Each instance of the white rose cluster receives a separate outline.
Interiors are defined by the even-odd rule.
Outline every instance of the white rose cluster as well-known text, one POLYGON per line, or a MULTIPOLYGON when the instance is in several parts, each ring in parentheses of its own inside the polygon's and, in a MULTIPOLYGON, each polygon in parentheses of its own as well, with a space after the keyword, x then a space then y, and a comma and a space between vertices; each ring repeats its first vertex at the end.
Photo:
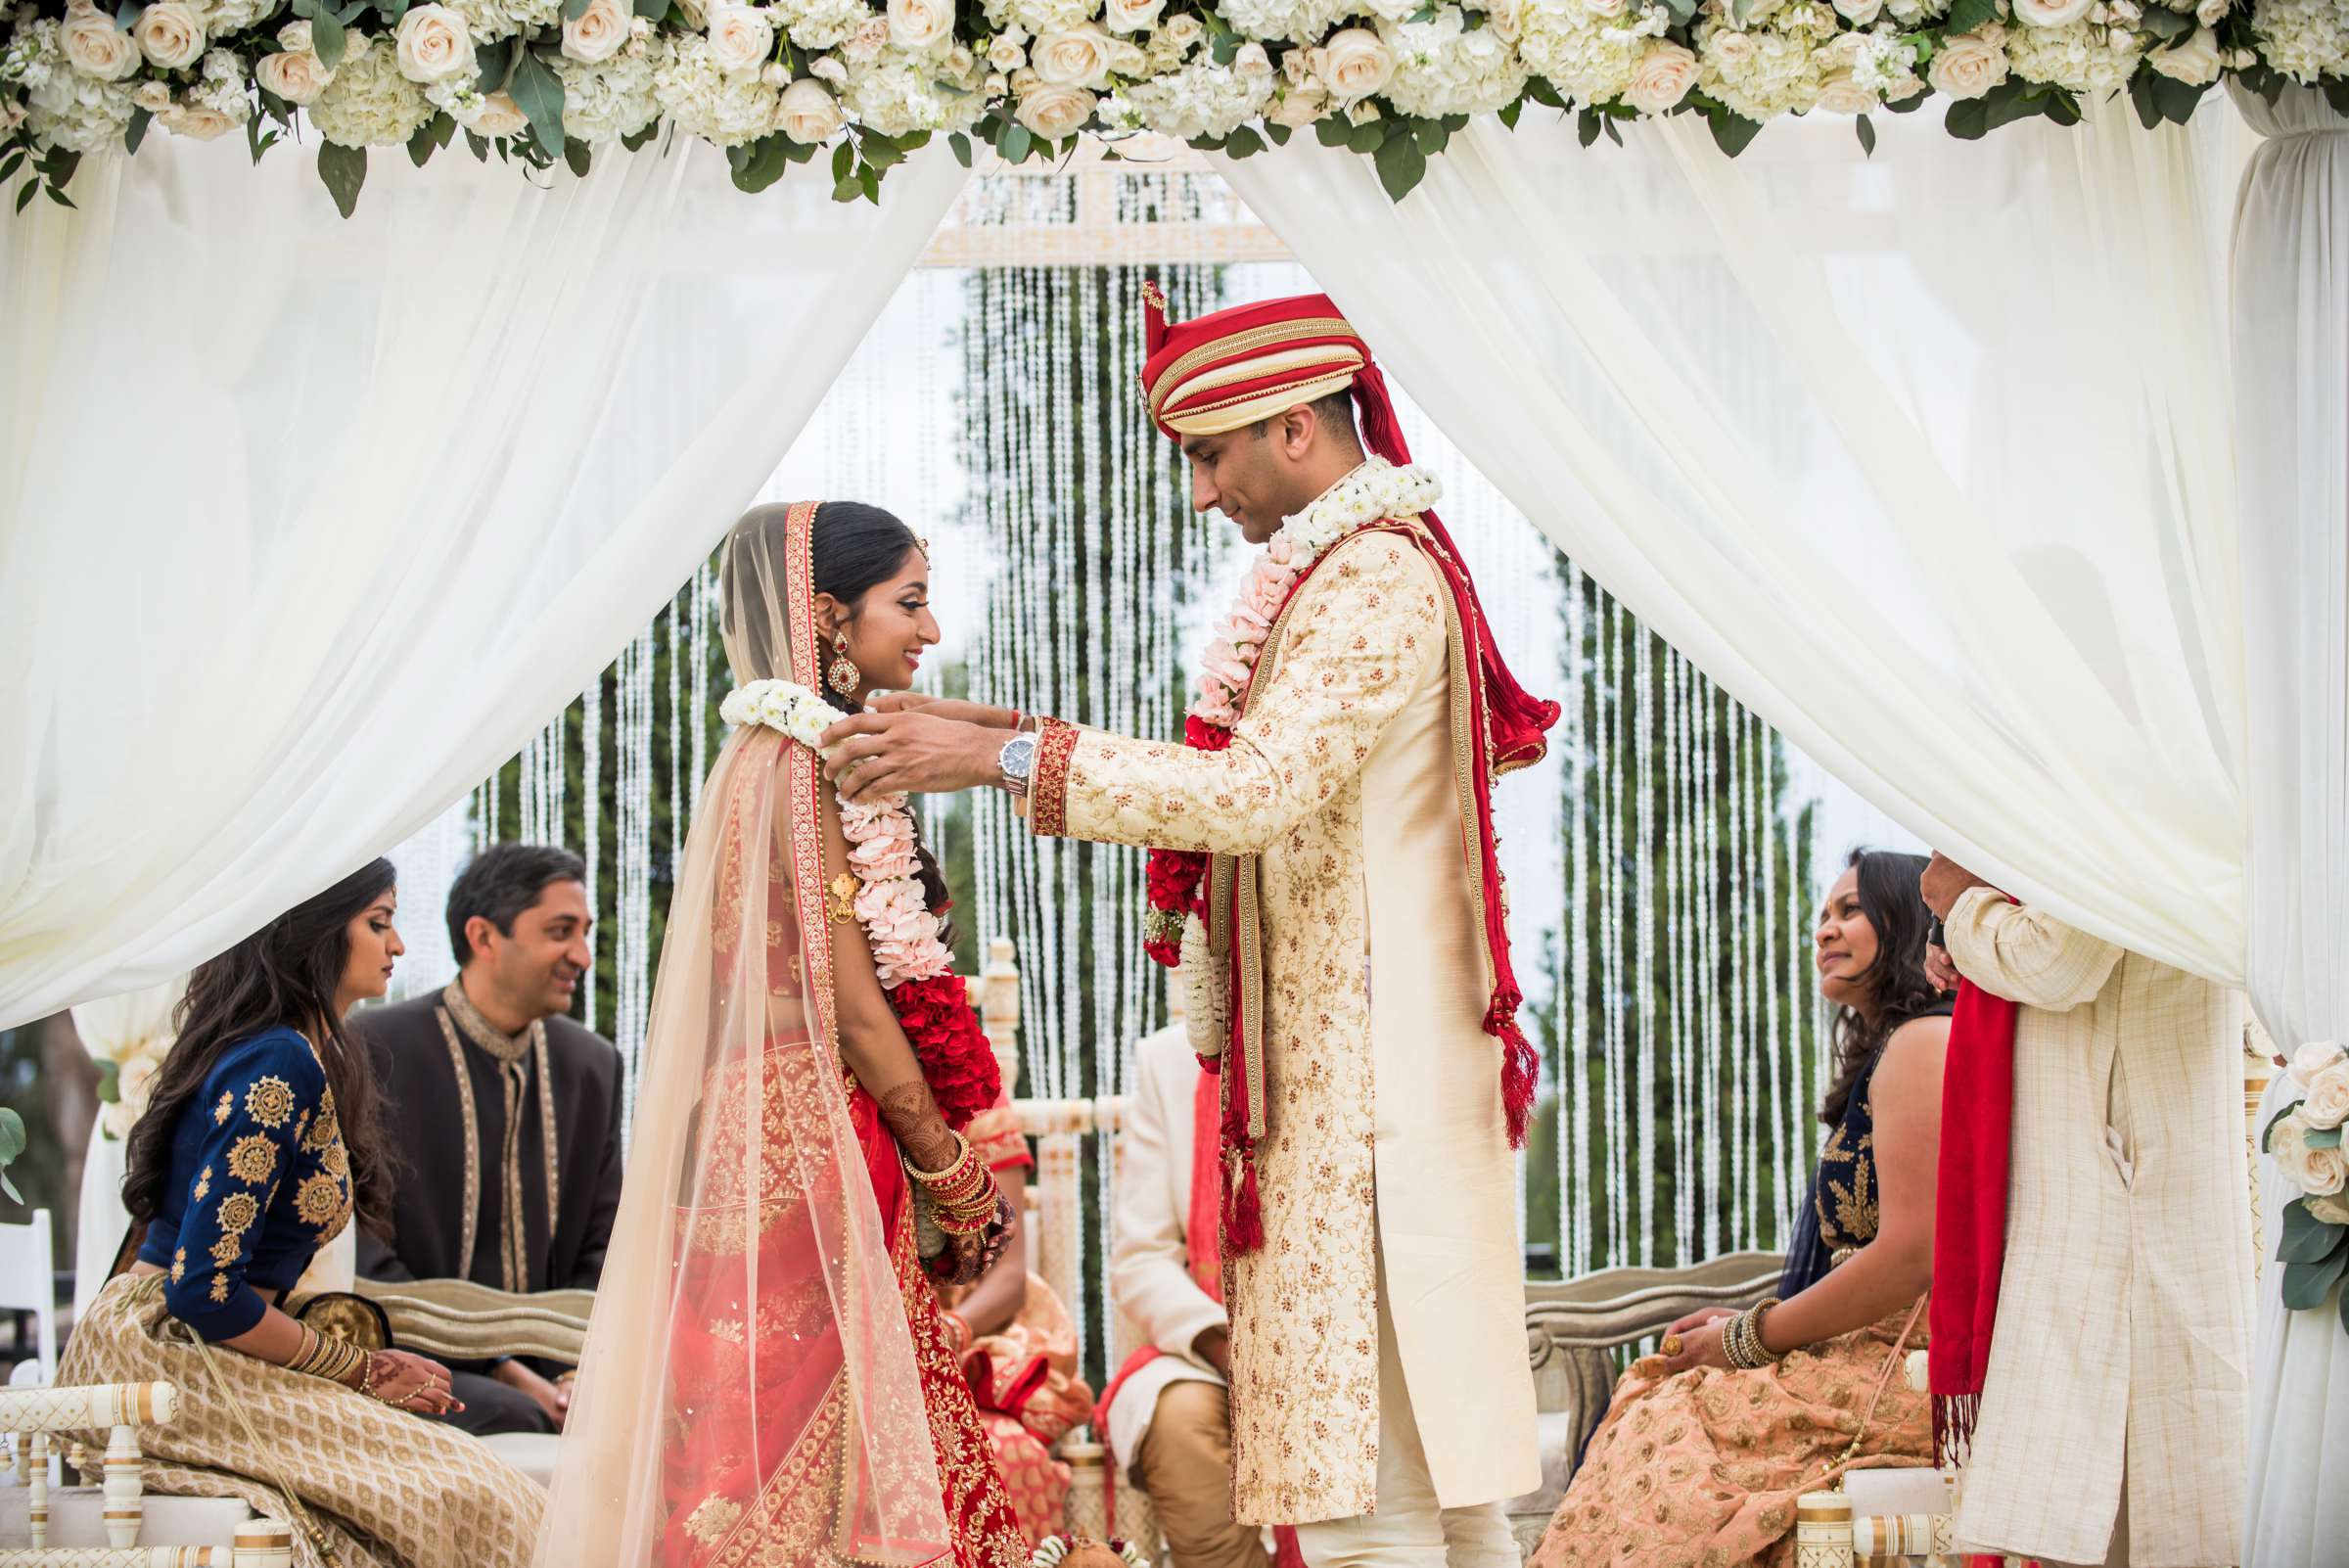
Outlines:
POLYGON ((286 0, 189 0, 204 23, 204 30, 216 38, 228 33, 239 32, 267 21, 285 8, 286 0))
POLYGON ((1384 92, 1389 103, 1403 115, 1439 118, 1449 115, 1493 113, 1517 99, 1529 74, 1521 58, 1491 23, 1470 29, 1459 6, 1446 6, 1427 22, 1383 23, 1378 29, 1395 57, 1395 71, 1384 92))
MULTIPOLYGON (((25 118, 34 137, 77 153, 94 153, 118 143, 136 107, 130 88, 117 77, 99 74, 88 69, 69 43, 69 26, 81 17, 72 14, 63 22, 45 17, 20 25, 20 30, 0 68, 0 80, 11 81, 25 89, 25 118)), ((120 45, 100 44, 89 52, 107 69, 125 56, 134 68, 139 56, 129 36, 103 20, 120 45)))
POLYGON ((1125 87, 1104 111, 1104 118, 1124 129, 1152 129, 1176 138, 1223 137, 1263 113, 1275 82, 1267 61, 1262 74, 1244 74, 1235 67, 1219 67, 1203 56, 1173 71, 1125 87))
POLYGON ((493 42, 517 35, 526 30, 554 30, 562 25, 563 0, 445 0, 446 7, 463 18, 476 44, 493 42))
POLYGON ((2258 0, 2253 15, 2262 56, 2274 69, 2298 83, 2313 84, 2321 74, 2349 76, 2349 0, 2258 0))
POLYGON ((211 49, 203 56, 198 78, 158 114, 158 121, 170 134, 207 142, 241 128, 253 115, 253 103, 247 88, 248 71, 246 62, 228 49, 211 49))
POLYGON ((2312 1217, 2328 1223, 2349 1223, 2349 1157, 2339 1145, 2343 1123, 2349 1123, 2349 1056, 2336 1041, 2317 1041, 2299 1047, 2289 1065, 2289 1078, 2302 1089, 2302 1097, 2268 1129, 2267 1145, 2281 1174, 2305 1196, 2312 1217))
POLYGON ((335 74, 326 68, 315 52, 312 23, 306 20, 288 23, 278 32, 279 51, 261 56, 254 66, 257 84, 285 102, 298 107, 315 103, 335 74))
POLYGON ((403 145, 432 117, 435 110, 421 86, 403 73, 393 45, 389 40, 351 35, 345 56, 316 101, 305 112, 312 125, 325 139, 349 147, 403 145))
POLYGON ((2138 65, 2141 49, 2139 37, 2132 29, 2080 20, 2054 26, 2021 25, 2007 30, 2007 58, 2015 74, 2027 80, 2050 83, 2084 93, 2105 94, 2125 89, 2138 65))
POLYGON ((658 118, 661 109, 655 90, 656 71, 668 46, 656 39, 642 51, 625 49, 605 62, 589 64, 564 58, 551 63, 564 87, 564 127, 566 135, 594 146, 616 143, 638 132, 658 118))
POLYGON ((699 136, 720 147, 750 142, 780 128, 780 93, 756 70, 732 71, 722 69, 709 38, 691 31, 674 39, 667 56, 655 67, 654 89, 660 108, 685 134, 699 136))
POLYGON ((965 129, 985 113, 986 101, 975 72, 965 69, 961 82, 948 79, 936 62, 888 56, 876 64, 850 67, 842 100, 858 123, 885 136, 898 136, 917 131, 948 131, 965 129))
POLYGON ((1517 47, 1525 65, 1547 79, 1571 103, 1585 105, 1616 100, 1629 88, 1652 40, 1660 39, 1667 23, 1662 12, 1642 10, 1634 16, 1624 0, 1526 0, 1519 16, 1520 36, 1517 47))
POLYGON ((1075 28, 1095 20, 1098 12, 1097 0, 988 0, 984 12, 990 24, 999 30, 1015 27, 1032 36, 1075 28))

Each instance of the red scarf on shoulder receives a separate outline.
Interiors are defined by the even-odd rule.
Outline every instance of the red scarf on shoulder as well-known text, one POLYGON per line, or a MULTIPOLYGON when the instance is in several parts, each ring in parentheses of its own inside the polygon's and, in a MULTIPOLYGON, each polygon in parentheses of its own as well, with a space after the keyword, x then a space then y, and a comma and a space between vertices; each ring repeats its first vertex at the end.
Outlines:
POLYGON ((1937 1179, 1928 1359, 1936 1455, 1942 1465, 1958 1464, 1970 1443, 1985 1383, 2004 1266, 2009 1175, 2017 1006, 1961 979, 1946 1055, 1937 1179))

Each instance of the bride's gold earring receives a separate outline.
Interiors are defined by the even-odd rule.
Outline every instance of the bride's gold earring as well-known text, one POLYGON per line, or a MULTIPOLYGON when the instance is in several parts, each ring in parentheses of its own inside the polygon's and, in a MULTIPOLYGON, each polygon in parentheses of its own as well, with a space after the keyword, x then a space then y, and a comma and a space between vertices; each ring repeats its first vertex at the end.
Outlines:
POLYGON ((833 642, 836 657, 829 667, 827 673, 828 683, 843 696, 853 695, 859 683, 859 670, 850 656, 845 630, 835 632, 833 642))

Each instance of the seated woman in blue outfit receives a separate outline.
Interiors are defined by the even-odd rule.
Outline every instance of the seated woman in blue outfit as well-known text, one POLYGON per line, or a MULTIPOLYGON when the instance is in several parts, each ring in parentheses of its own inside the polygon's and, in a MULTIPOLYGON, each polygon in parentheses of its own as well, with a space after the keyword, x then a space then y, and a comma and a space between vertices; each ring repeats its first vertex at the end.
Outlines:
POLYGON ((144 1234, 134 1267, 109 1282, 75 1328, 58 1370, 62 1385, 171 1381, 181 1394, 177 1418, 143 1432, 147 1486, 158 1493, 243 1498, 259 1512, 295 1525, 298 1562, 399 1568, 469 1568, 529 1562, 544 1497, 538 1487, 461 1431, 422 1417, 453 1407, 446 1368, 399 1350, 367 1353, 314 1332, 279 1307, 313 1256, 354 1217, 371 1225, 390 1210, 389 1151, 381 1145, 368 1055, 345 1036, 344 1017, 359 999, 383 995, 402 945, 393 925, 395 891, 392 862, 379 858, 195 970, 176 1019, 176 1038, 126 1149, 125 1205, 144 1234))

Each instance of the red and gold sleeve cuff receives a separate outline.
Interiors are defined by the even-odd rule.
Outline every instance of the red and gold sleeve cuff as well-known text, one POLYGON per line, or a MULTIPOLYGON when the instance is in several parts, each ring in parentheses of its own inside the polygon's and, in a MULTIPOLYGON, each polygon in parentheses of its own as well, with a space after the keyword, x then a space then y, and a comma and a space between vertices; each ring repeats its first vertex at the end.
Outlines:
POLYGON ((1046 719, 1041 730, 1030 789, 1030 822, 1033 835, 1040 837, 1063 837, 1067 828, 1067 797, 1073 754, 1081 735, 1077 727, 1056 719, 1046 719))

